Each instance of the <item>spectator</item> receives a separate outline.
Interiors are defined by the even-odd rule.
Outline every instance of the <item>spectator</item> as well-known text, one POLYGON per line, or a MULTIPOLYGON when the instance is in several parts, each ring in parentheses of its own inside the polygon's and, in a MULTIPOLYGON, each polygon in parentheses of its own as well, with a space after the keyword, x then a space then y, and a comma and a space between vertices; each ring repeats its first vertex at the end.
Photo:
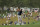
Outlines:
POLYGON ((11 20, 9 24, 12 24, 14 22, 12 21, 11 20))

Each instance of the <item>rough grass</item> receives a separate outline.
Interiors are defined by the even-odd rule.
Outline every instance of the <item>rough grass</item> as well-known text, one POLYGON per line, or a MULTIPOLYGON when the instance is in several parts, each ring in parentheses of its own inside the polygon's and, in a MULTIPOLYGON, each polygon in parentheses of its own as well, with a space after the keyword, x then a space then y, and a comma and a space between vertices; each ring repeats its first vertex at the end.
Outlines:
MULTIPOLYGON (((28 17, 26 17, 24 18, 26 19, 22 18, 23 19, 21 20, 26 22, 26 25, 20 25, 22 26, 18 25, 14 25, 14 22, 17 21, 18 21, 17 15, 16 17, 11 17, 11 20, 9 20, 7 18, 2 18, 4 19, 0 18, 0 26, 1 27, 40 27, 40 21, 37 21, 32 18, 34 17, 30 17, 30 21, 29 19, 30 24, 28 24, 28 17), (8 23, 11 21, 13 21, 13 25, 4 25, 6 26, 1 25, 2 23, 6 23, 7 20, 8 20, 8 23), (35 21, 35 24, 32 23, 35 21)), ((33 16, 37 16, 39 14, 37 13, 33 13, 33 16)))

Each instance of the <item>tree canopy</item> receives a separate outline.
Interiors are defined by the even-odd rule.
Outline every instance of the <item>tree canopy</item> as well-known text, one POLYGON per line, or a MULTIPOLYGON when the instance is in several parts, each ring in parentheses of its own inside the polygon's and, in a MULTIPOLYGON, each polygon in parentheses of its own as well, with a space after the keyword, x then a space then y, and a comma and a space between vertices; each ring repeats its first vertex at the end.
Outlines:
POLYGON ((8 7, 12 6, 23 7, 40 7, 40 0, 0 0, 0 7, 8 6, 8 7))

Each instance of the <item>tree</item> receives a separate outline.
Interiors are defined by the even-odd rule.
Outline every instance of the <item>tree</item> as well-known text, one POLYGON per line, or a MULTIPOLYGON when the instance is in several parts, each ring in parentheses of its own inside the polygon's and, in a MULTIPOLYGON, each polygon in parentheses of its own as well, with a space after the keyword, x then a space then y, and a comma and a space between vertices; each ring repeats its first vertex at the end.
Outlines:
POLYGON ((40 0, 0 0, 0 5, 3 9, 4 6, 9 6, 7 7, 13 6, 17 7, 15 6, 20 7, 40 7, 40 0))

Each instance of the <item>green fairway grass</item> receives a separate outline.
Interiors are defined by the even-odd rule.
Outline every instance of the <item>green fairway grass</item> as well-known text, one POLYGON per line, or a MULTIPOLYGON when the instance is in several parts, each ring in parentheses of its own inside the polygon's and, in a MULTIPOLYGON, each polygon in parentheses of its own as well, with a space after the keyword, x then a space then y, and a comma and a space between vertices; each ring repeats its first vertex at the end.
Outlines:
POLYGON ((20 25, 0 25, 0 27, 40 27, 40 22, 37 23, 33 24, 32 24, 20 25))

